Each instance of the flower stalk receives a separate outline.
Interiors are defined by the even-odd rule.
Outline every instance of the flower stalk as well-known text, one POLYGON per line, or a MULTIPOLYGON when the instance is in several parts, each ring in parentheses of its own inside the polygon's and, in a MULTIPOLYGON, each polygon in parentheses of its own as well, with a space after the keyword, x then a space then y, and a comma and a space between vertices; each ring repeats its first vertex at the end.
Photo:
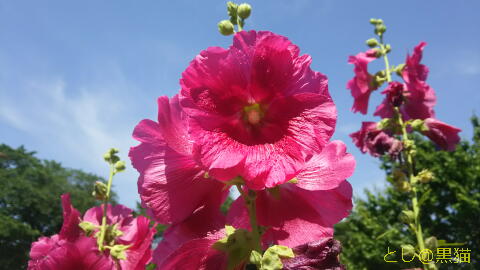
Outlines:
POLYGON ((260 241, 261 235, 260 227, 259 226, 257 221, 256 210, 256 195, 255 191, 251 190, 247 190, 247 192, 245 192, 240 184, 237 184, 236 187, 239 192, 244 200, 246 207, 248 211, 250 224, 252 230, 253 240, 255 244, 255 250, 261 253, 262 253, 262 249, 260 241))

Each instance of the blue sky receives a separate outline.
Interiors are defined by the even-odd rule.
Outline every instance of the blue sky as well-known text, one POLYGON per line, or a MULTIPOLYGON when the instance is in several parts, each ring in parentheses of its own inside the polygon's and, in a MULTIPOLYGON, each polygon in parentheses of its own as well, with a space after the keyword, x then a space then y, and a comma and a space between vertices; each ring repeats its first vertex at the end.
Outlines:
MULTIPOLYGON (((221 36, 216 29, 217 21, 226 18, 224 1, 37 1, 1 1, 0 3, 0 142, 15 146, 24 145, 27 149, 37 151, 39 157, 60 161, 64 166, 83 169, 106 177, 108 169, 102 159, 102 153, 111 146, 120 147, 123 160, 127 158, 128 148, 137 144, 130 136, 136 123, 145 118, 156 119, 156 97, 164 95, 172 96, 179 88, 178 80, 191 59, 202 50, 210 46, 229 46, 232 37, 221 36)), ((480 29, 480 1, 414 1, 341 1, 327 0, 267 1, 250 1, 253 7, 252 17, 247 21, 246 29, 268 30, 287 36, 305 52, 313 56, 313 69, 328 75, 331 94, 337 105, 339 114, 335 138, 347 143, 349 151, 356 156, 357 168, 351 179, 356 195, 360 195, 365 187, 382 187, 385 175, 378 169, 379 161, 361 154, 352 144, 348 134, 358 129, 362 121, 376 118, 350 113, 352 99, 344 84, 352 77, 352 66, 347 64, 347 57, 367 48, 363 42, 374 34, 367 20, 372 17, 382 17, 388 26, 386 40, 392 44, 391 62, 399 64, 418 42, 427 41, 423 62, 430 67, 429 83, 436 91, 438 100, 436 110, 438 119, 461 128, 463 138, 470 139, 472 131, 468 120, 474 111, 480 114, 480 29)), ((138 199, 136 186, 137 172, 129 166, 126 173, 119 174, 113 183, 122 203, 132 207, 138 199)), ((376 92, 369 112, 380 102, 380 94, 376 92)))

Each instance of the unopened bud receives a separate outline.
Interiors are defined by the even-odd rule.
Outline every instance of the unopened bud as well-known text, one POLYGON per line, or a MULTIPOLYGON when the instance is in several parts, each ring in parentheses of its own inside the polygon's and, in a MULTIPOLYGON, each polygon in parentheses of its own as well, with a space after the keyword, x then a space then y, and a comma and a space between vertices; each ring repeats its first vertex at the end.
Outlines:
POLYGON ((234 33, 234 26, 231 21, 227 20, 223 20, 218 23, 218 29, 221 34, 226 36, 230 35, 234 33))
POLYGON ((406 181, 397 181, 399 182, 395 182, 395 184, 394 184, 398 191, 403 192, 407 192, 411 191, 411 185, 406 181))
POLYGON ((393 179, 395 182, 406 181, 407 177, 403 170, 399 169, 400 168, 395 168, 394 170, 393 168, 392 175, 393 179))
POLYGON ((379 43, 378 43, 377 39, 373 38, 369 39, 366 42, 367 45, 371 48, 378 46, 379 43))
POLYGON ((425 244, 426 248, 430 249, 431 250, 437 250, 438 244, 437 238, 433 236, 432 236, 425 239, 425 244))
POLYGON ((125 170, 126 166, 124 161, 117 161, 114 166, 115 166, 115 170, 116 172, 120 172, 125 170))
POLYGON ((236 19, 237 15, 237 13, 238 5, 230 1, 228 2, 227 3, 227 10, 228 14, 231 18, 236 19))
POLYGON ((400 213, 399 217, 400 221, 405 224, 410 224, 414 223, 415 217, 414 212, 410 210, 404 210, 400 213))
POLYGON ((94 185, 94 190, 92 194, 96 199, 101 200, 105 200, 107 195, 107 192, 108 188, 106 184, 100 181, 96 181, 94 185))
POLYGON ((391 51, 391 45, 390 44, 386 44, 385 47, 385 52, 388 53, 391 51))
POLYGON ((386 31, 386 26, 384 24, 380 23, 376 25, 374 33, 380 36, 384 34, 386 31))
POLYGON ((249 4, 245 3, 239 5, 237 11, 238 17, 242 18, 240 19, 245 19, 249 17, 251 13, 251 6, 249 4))
POLYGON ((392 120, 391 118, 385 118, 383 119, 377 123, 377 128, 381 130, 389 130, 391 128, 392 120))
POLYGON ((397 65, 397 67, 395 68, 395 72, 396 72, 398 76, 402 76, 403 68, 404 70, 405 64, 404 63, 397 65))
POLYGON ((403 244, 405 245, 401 245, 402 253, 402 257, 403 255, 408 256, 414 256, 415 254, 415 249, 412 245, 408 244, 403 244))
POLYGON ((432 172, 427 169, 424 169, 418 173, 417 177, 419 182, 423 183, 427 183, 433 180, 434 176, 433 172, 432 172))
POLYGON ((384 22, 380 19, 371 18, 370 21, 371 24, 374 25, 384 22))
POLYGON ((415 131, 422 132, 422 133, 428 131, 428 127, 425 125, 423 120, 419 119, 416 119, 412 121, 410 125, 415 131))

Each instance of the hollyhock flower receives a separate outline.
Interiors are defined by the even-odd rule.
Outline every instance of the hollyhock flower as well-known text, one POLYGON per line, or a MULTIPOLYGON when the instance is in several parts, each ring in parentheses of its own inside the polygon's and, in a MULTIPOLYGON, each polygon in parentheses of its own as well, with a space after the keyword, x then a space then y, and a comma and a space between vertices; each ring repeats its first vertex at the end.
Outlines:
POLYGON ((109 259, 107 255, 99 253, 95 239, 81 235, 81 231, 79 226, 80 220, 80 213, 70 204, 70 198, 68 194, 61 195, 64 221, 60 233, 51 237, 42 237, 37 241, 33 243, 30 252, 30 260, 28 263, 28 270, 55 270, 60 269, 85 270, 109 270, 114 269, 114 262, 109 259))
POLYGON ((350 134, 354 144, 359 148, 362 153, 368 153, 375 157, 381 156, 387 153, 393 156, 398 155, 402 149, 402 144, 400 141, 386 133, 386 132, 377 128, 377 122, 362 122, 362 126, 360 130, 354 133, 350 134))
POLYGON ((348 62, 349 63, 354 65, 354 69, 355 77, 348 81, 347 85, 347 89, 350 89, 352 95, 354 99, 354 103, 352 107, 352 112, 359 112, 366 115, 368 108, 368 104, 370 95, 373 90, 378 89, 375 85, 373 76, 368 72, 368 63, 369 63, 377 58, 374 50, 368 50, 370 51, 360 53, 355 56, 350 56, 348 62))
MULTIPOLYGON (((152 257, 152 253, 150 248, 154 235, 156 231, 155 228, 150 228, 149 223, 150 223, 149 219, 143 216, 139 216, 135 218, 132 215, 132 210, 122 205, 115 205, 117 206, 108 205, 106 213, 107 213, 107 225, 116 225, 116 229, 120 231, 123 234, 114 239, 114 245, 123 245, 130 246, 125 251, 126 259, 120 259, 119 262, 121 269, 125 269, 140 270, 145 268, 145 265, 149 263, 152 257)), ((100 226, 102 222, 103 211, 103 207, 95 207, 86 211, 83 220, 91 223, 95 225, 100 226)))
MULTIPOLYGON (((426 42, 422 42, 416 46, 412 55, 407 55, 405 66, 402 72, 402 77, 405 81, 403 93, 404 101, 400 107, 400 111, 404 120, 417 119, 424 119, 436 116, 435 115, 433 108, 436 103, 436 99, 434 91, 425 81, 427 79, 428 69, 425 65, 420 64, 422 57, 423 48, 426 46, 426 42)), ((396 106, 387 97, 382 104, 378 106, 374 114, 383 118, 391 118, 393 115, 393 106, 396 106)), ((390 93, 394 90, 398 91, 400 86, 396 83, 395 85, 390 84, 388 88, 382 93, 390 93)))
POLYGON ((424 126, 428 129, 422 132, 422 133, 429 138, 440 147, 445 150, 450 151, 455 150, 456 145, 460 142, 460 138, 458 134, 461 130, 455 127, 449 125, 436 119, 430 118, 424 120, 424 126))
MULTIPOLYGON (((296 177, 294 181, 280 185, 272 189, 257 191, 256 203, 258 224, 268 228, 261 239, 265 247, 275 244, 293 247, 323 238, 333 236, 333 225, 348 215, 352 205, 351 199, 352 193, 351 185, 345 180, 353 173, 355 162, 353 156, 345 152, 345 145, 339 141, 335 141, 328 144, 321 153, 312 157, 303 169, 296 177)), ((232 205, 227 215, 227 224, 231 224, 236 228, 250 229, 248 214, 243 198, 239 197, 232 205)))
POLYGON ((203 207, 218 208, 228 193, 228 190, 224 190, 224 184, 205 176, 206 171, 193 158, 193 143, 188 132, 189 125, 186 117, 179 105, 178 97, 174 96, 170 101, 167 97, 159 97, 158 102, 159 109, 158 122, 147 120, 142 121, 134 128, 133 137, 142 143, 137 146, 131 148, 129 155, 133 165, 139 172, 138 188, 142 203, 152 217, 161 224, 173 224, 178 223, 186 219, 195 211, 203 207))
POLYGON ((299 56, 299 48, 284 37, 270 32, 241 31, 234 36, 233 45, 227 49, 212 47, 200 53, 182 74, 180 99, 182 108, 192 119, 189 129, 194 143, 195 158, 208 169, 209 174, 219 180, 230 180, 235 177, 240 176, 245 179, 248 188, 258 190, 281 184, 294 177, 313 153, 321 150, 333 133, 336 120, 336 109, 328 91, 326 76, 310 69, 311 57, 308 55, 299 56))
POLYGON ((302 269, 315 270, 327 269, 332 270, 341 270, 346 269, 339 261, 339 256, 341 252, 341 246, 340 242, 332 238, 324 238, 319 240, 301 245, 294 248, 293 249, 295 256, 294 258, 288 259, 283 261, 283 269, 286 270, 302 269))

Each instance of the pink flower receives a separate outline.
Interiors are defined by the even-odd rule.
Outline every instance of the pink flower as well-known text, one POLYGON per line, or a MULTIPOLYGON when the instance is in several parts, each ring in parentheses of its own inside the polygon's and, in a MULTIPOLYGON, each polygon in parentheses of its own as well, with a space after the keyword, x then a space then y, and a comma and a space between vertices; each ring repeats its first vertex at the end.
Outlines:
MULTIPOLYGON (((97 239, 92 235, 88 236, 83 233, 79 226, 81 221, 79 212, 70 204, 70 198, 68 194, 63 194, 62 199, 64 222, 62 228, 59 234, 51 237, 41 237, 38 241, 33 243, 30 253, 30 258, 28 269, 37 270, 79 269, 94 270, 108 270, 117 269, 117 262, 110 256, 108 252, 101 253, 98 248, 97 243, 97 239)), ((112 240, 115 245, 121 244, 130 246, 126 251, 126 259, 117 260, 122 270, 137 270, 144 269, 145 265, 151 261, 151 252, 150 248, 155 229, 149 229, 149 220, 141 216, 134 218, 131 214, 131 210, 121 205, 113 206, 109 205, 107 209, 107 224, 117 224, 117 228, 124 234, 112 240)), ((102 217, 102 207, 96 207, 90 209, 85 213, 84 220, 92 223, 100 226, 102 217)))
MULTIPOLYGON (((272 244, 278 244, 293 247, 323 238, 333 236, 333 225, 348 215, 352 205, 351 199, 352 195, 351 185, 345 180, 353 173, 355 162, 353 156, 345 152, 345 145, 339 141, 334 141, 327 145, 321 153, 312 157, 303 169, 296 177, 297 183, 286 183, 269 190, 257 191, 256 203, 258 224, 268 228, 262 239, 264 246, 267 247, 272 244)), ((232 205, 227 216, 227 222, 237 228, 243 228, 250 229, 248 214, 243 198, 239 197, 232 205)))
POLYGON ((302 269, 309 270, 318 270, 322 269, 339 270, 347 269, 339 263, 339 257, 342 248, 340 242, 332 238, 324 238, 319 240, 301 245, 294 248, 293 249, 295 256, 294 258, 288 259, 283 261, 283 269, 286 270, 302 269))
POLYGON ((109 270, 114 269, 113 261, 109 260, 108 256, 99 254, 98 248, 95 239, 81 235, 81 231, 79 226, 80 220, 80 213, 70 204, 70 196, 67 194, 61 195, 62 201, 64 222, 61 229, 60 233, 51 237, 41 237, 38 241, 33 243, 30 252, 30 260, 28 264, 28 270, 49 270, 66 269, 79 270, 83 269, 90 270, 109 270))
POLYGON ((212 47, 200 53, 191 63, 182 75, 180 100, 182 108, 192 119, 190 126, 190 133, 194 142, 194 157, 206 167, 210 175, 219 180, 229 180, 237 176, 244 177, 249 188, 258 190, 284 183, 296 175, 311 154, 321 150, 333 133, 336 120, 336 109, 328 91, 326 76, 310 69, 311 58, 307 55, 299 56, 299 48, 284 37, 268 32, 243 31, 236 34, 232 46, 227 49, 212 47))
POLYGON ((203 207, 218 208, 229 192, 223 189, 224 184, 206 177, 204 168, 193 159, 193 143, 188 133, 189 123, 186 116, 179 106, 178 96, 174 96, 170 101, 167 97, 159 97, 158 102, 159 109, 158 118, 158 123, 150 120, 143 120, 134 128, 133 137, 142 143, 137 146, 131 148, 129 153, 133 166, 139 171, 140 175, 138 182, 138 187, 143 206, 147 209, 148 213, 160 223, 165 224, 175 224, 187 219, 192 213, 203 207))
POLYGON ((354 133, 350 134, 354 144, 359 148, 362 153, 369 152, 372 156, 377 157, 381 156, 387 153, 394 156, 398 154, 402 149, 402 143, 398 140, 391 136, 385 132, 377 128, 377 122, 362 122, 362 126, 360 130, 354 133))
POLYGON ((368 50, 370 51, 358 53, 356 56, 350 56, 347 63, 354 64, 354 69, 355 77, 348 81, 347 85, 347 89, 350 89, 352 95, 354 99, 354 103, 352 107, 352 112, 359 112, 363 114, 366 114, 368 110, 368 104, 370 95, 373 90, 378 89, 375 85, 373 80, 373 76, 368 72, 368 63, 376 59, 375 52, 374 50, 368 50))
POLYGON ((424 120, 424 125, 429 129, 422 133, 429 138, 440 147, 445 150, 450 151, 455 150, 456 145, 460 142, 460 138, 458 134, 461 130, 455 127, 451 126, 436 119, 432 118, 428 118, 424 120))
MULTIPOLYGON (((117 229, 121 231, 123 234, 115 239, 115 245, 125 245, 130 246, 126 251, 126 259, 118 260, 122 270, 140 270, 145 268, 145 265, 149 263, 152 257, 151 244, 156 231, 155 228, 150 228, 149 223, 150 223, 149 219, 143 216, 139 216, 135 218, 132 215, 132 210, 122 205, 115 205, 117 206, 108 205, 107 210, 107 225, 117 225, 117 229)), ((83 220, 90 222, 95 225, 100 226, 102 221, 103 207, 97 207, 87 210, 83 220)))
MULTIPOLYGON (((406 83, 402 87, 404 88, 403 93, 404 100, 400 107, 400 111, 404 120, 417 119, 424 119, 436 116, 435 115, 433 108, 436 103, 436 99, 434 91, 425 81, 427 78, 428 72, 428 68, 422 64, 420 64, 423 49, 426 44, 427 43, 423 42, 415 47, 414 52, 410 57, 408 54, 406 61, 405 66, 402 72, 402 77, 406 83)), ((397 106, 391 103, 388 97, 378 106, 374 114, 383 118, 391 118, 393 115, 393 106, 397 106)), ((400 87, 398 81, 394 84, 391 83, 387 89, 383 93, 387 94, 400 87)))

